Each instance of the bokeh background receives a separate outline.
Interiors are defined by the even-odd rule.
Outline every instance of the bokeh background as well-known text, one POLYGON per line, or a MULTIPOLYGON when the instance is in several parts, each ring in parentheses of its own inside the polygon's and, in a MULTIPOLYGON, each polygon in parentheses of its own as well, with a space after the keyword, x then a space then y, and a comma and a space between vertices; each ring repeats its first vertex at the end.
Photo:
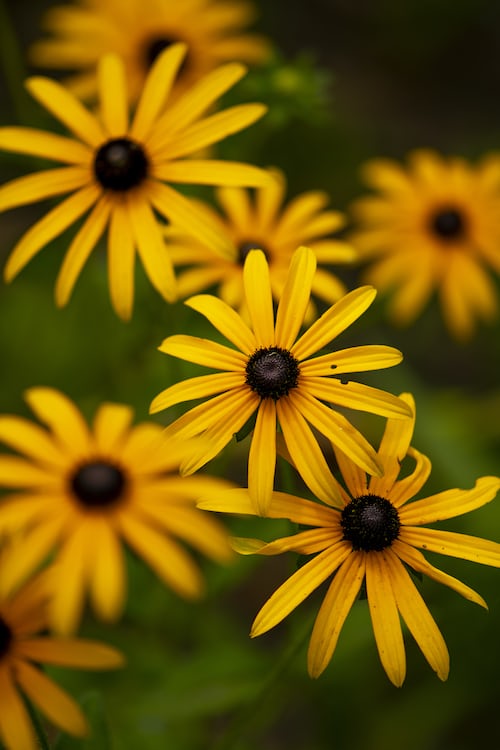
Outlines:
MULTIPOLYGON (((332 663, 320 679, 311 682, 306 673, 306 640, 323 592, 317 592, 278 628, 253 642, 247 637, 252 619, 269 594, 296 568, 294 557, 240 558, 225 569, 203 562, 208 592, 200 604, 186 604, 167 591, 141 563, 130 556, 130 601, 123 621, 111 628, 87 618, 81 631, 121 647, 127 655, 128 667, 118 674, 88 675, 55 670, 57 677, 85 706, 94 726, 93 737, 83 742, 55 737, 57 749, 132 750, 303 750, 471 750, 487 743, 499 747, 500 587, 498 571, 438 557, 432 561, 478 590, 490 604, 488 613, 432 582, 422 581, 422 591, 448 643, 451 656, 451 675, 444 685, 436 678, 409 636, 407 640, 408 676, 402 689, 392 687, 379 664, 365 601, 358 602, 349 616, 332 663)), ((273 39, 280 59, 272 68, 253 71, 231 96, 239 101, 262 100, 270 105, 266 119, 221 145, 221 155, 282 168, 288 176, 290 195, 319 187, 330 193, 333 207, 347 212, 351 200, 365 191, 358 174, 362 161, 378 155, 402 159, 410 149, 425 146, 474 159, 489 151, 500 151, 500 5, 486 0, 307 0, 261 0, 257 29, 273 39)), ((204 333, 202 320, 180 303, 169 306, 157 296, 138 269, 134 317, 128 325, 115 317, 108 299, 104 253, 92 254, 67 309, 55 309, 52 286, 68 239, 64 237, 39 254, 10 286, 0 284, 1 411, 28 415, 22 396, 25 387, 47 384, 67 392, 90 417, 101 400, 133 404, 138 419, 147 418, 149 402, 163 387, 192 373, 189 365, 172 361, 156 348, 171 333, 204 333)), ((338 342, 343 346, 371 343, 394 345, 404 351, 405 361, 396 368, 359 379, 393 392, 413 391, 418 405, 414 445, 432 458, 433 472, 425 494, 453 487, 470 487, 479 475, 499 473, 500 435, 500 324, 483 327, 468 345, 450 340, 434 303, 410 329, 398 330, 388 326, 380 300, 338 342)), ((48 0, 3 0, 0 4, 1 54, 0 123, 50 124, 15 83, 27 68, 25 51, 40 34, 40 18, 48 0)), ((488 506, 446 526, 500 541, 500 498, 488 506)), ((0 217, 0 253, 2 264, 22 231, 46 209, 46 205, 15 210, 0 217)), ((247 443, 230 446, 207 470, 243 482, 247 443)), ((226 520, 231 529, 238 534, 278 536, 287 527, 279 522, 226 520)), ((28 172, 29 162, 14 155, 0 155, 0 181, 28 172)), ((381 419, 356 416, 358 426, 375 442, 381 434, 381 419)), ((357 269, 338 271, 351 288, 357 284, 357 269)))

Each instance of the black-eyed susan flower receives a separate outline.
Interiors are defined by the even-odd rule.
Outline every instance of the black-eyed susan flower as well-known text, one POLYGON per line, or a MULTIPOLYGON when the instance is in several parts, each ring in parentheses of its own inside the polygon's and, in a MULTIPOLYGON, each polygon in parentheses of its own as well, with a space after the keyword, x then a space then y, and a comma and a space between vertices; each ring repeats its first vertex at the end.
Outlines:
MULTIPOLYGON (((346 292, 344 284, 328 270, 328 266, 349 263, 357 257, 354 248, 344 241, 329 236, 344 226, 344 217, 340 212, 325 209, 328 203, 328 195, 321 191, 310 191, 299 195, 284 205, 286 182, 280 171, 272 170, 269 184, 257 189, 252 197, 247 190, 240 188, 218 188, 217 195, 223 214, 204 204, 207 219, 218 232, 226 234, 232 247, 231 256, 216 255, 209 246, 193 240, 170 225, 166 230, 174 266, 190 266, 177 274, 179 298, 185 297, 216 285, 218 294, 229 305, 243 311, 243 265, 249 250, 257 248, 263 251, 268 261, 273 298, 279 300, 283 290, 292 254, 299 245, 306 245, 314 251, 319 266, 313 279, 312 294, 331 305, 346 292)), ((309 319, 315 315, 311 304, 309 319)))
POLYGON ((472 335, 477 317, 490 321, 497 313, 496 291, 490 272, 500 273, 500 157, 491 155, 474 166, 462 158, 445 158, 432 151, 420 150, 410 154, 407 169, 391 160, 374 160, 364 167, 365 180, 380 194, 359 199, 352 207, 357 227, 351 239, 360 253, 361 260, 368 263, 364 279, 384 292, 392 292, 389 307, 391 318, 396 324, 408 324, 416 319, 434 293, 438 294, 445 323, 456 338, 465 339, 472 335))
POLYGON ((60 84, 41 76, 28 79, 27 88, 75 137, 69 137, 24 127, 0 127, 0 149, 47 158, 65 165, 16 179, 0 187, 0 211, 67 193, 72 193, 28 230, 11 253, 5 268, 5 280, 11 281, 39 250, 82 217, 88 215, 68 248, 56 285, 56 303, 61 306, 67 302, 83 265, 108 227, 108 270, 111 300, 118 314, 125 319, 130 318, 133 302, 135 254, 137 250, 151 283, 169 302, 176 298, 174 273, 156 212, 223 253, 232 251, 226 239, 208 224, 192 202, 172 187, 171 183, 222 185, 261 185, 269 178, 264 171, 249 165, 218 160, 183 158, 247 126, 263 115, 265 108, 258 104, 239 105, 203 118, 205 111, 246 72, 242 65, 230 64, 217 69, 199 81, 174 103, 168 105, 168 96, 186 51, 186 45, 176 44, 161 54, 151 70, 131 122, 128 117, 125 68, 119 58, 113 55, 104 56, 99 65, 100 110, 98 116, 90 112, 60 84))
POLYGON ((170 424, 166 431, 185 437, 205 436, 205 444, 180 466, 185 475, 194 472, 221 451, 236 433, 256 414, 248 461, 248 486, 257 509, 265 515, 271 497, 276 463, 276 435, 278 422, 291 457, 308 485, 322 497, 331 491, 320 480, 325 461, 310 425, 343 449, 354 461, 370 473, 377 474, 382 470, 374 450, 344 415, 327 404, 371 412, 378 415, 407 418, 412 411, 404 401, 379 389, 335 377, 340 374, 390 367, 401 361, 401 353, 391 347, 372 345, 356 347, 311 357, 342 332, 368 308, 376 295, 372 287, 359 288, 344 296, 298 337, 308 304, 316 266, 315 253, 307 247, 301 247, 294 253, 275 319, 268 262, 262 250, 250 250, 244 265, 244 292, 251 325, 246 324, 236 311, 216 296, 198 295, 186 301, 186 305, 204 315, 237 349, 209 340, 185 335, 170 336, 159 346, 162 352, 225 372, 196 377, 174 384, 159 394, 152 403, 151 411, 156 412, 191 399, 206 399, 170 424))
MULTIPOLYGON (((85 736, 88 731, 87 721, 77 703, 46 674, 39 666, 50 665, 93 670, 116 668, 123 665, 123 657, 115 649, 100 643, 84 639, 51 637, 44 634, 48 625, 48 615, 47 604, 49 596, 46 576, 42 575, 32 580, 21 589, 7 596, 0 594, 0 741, 7 750, 36 750, 40 746, 25 704, 24 697, 41 710, 52 724, 64 731, 77 736, 85 736)), ((9 566, 9 555, 2 557, 2 574, 4 565, 9 566)), ((22 553, 21 549, 11 549, 10 553, 22 553)))
MULTIPOLYGON (((343 625, 364 583, 377 647, 382 664, 390 680, 398 687, 404 682, 406 667, 401 617, 439 679, 446 680, 449 669, 449 654, 444 640, 409 572, 409 568, 451 588, 469 600, 486 608, 483 598, 465 584, 435 567, 425 559, 421 549, 500 568, 500 544, 468 535, 430 528, 424 525, 460 515, 480 507, 493 499, 500 488, 500 478, 491 476, 479 478, 471 490, 452 489, 410 502, 425 484, 431 468, 429 459, 410 446, 415 421, 388 419, 377 457, 384 468, 382 476, 368 478, 355 462, 336 448, 335 453, 347 490, 340 485, 327 468, 323 470, 323 486, 332 488, 322 504, 281 492, 274 492, 268 511, 269 517, 287 519, 308 528, 290 536, 267 543, 254 539, 235 540, 235 548, 245 554, 273 555, 289 551, 313 556, 275 591, 259 612, 253 624, 251 635, 258 636, 276 626, 319 586, 333 576, 314 624, 308 652, 308 669, 311 677, 318 678, 331 660, 343 625), (401 463, 407 455, 414 463, 413 471, 400 479, 401 463)), ((247 490, 233 490, 220 495, 211 494, 199 502, 201 509, 253 515, 254 507, 247 490)), ((412 396, 403 393, 401 398, 413 407, 412 396)))
POLYGON ((219 65, 228 62, 259 63, 269 56, 272 46, 262 36, 246 31, 255 16, 255 6, 244 0, 131 0, 117 3, 113 0, 80 0, 72 5, 63 5, 50 8, 41 22, 51 36, 34 44, 30 51, 31 62, 41 67, 75 72, 65 82, 77 96, 86 99, 95 97, 98 86, 94 68, 101 55, 110 52, 118 54, 125 62, 129 96, 134 101, 138 98, 152 64, 160 52, 178 41, 190 47, 175 84, 174 95, 184 90, 195 81, 219 65))
POLYGON ((121 614, 126 596, 125 545, 141 557, 168 587, 181 596, 194 599, 203 591, 203 580, 199 568, 178 539, 218 562, 227 561, 231 555, 226 533, 214 519, 196 509, 194 503, 204 488, 225 489, 228 485, 224 480, 205 476, 182 478, 178 472, 179 463, 185 458, 187 447, 177 440, 165 440, 161 426, 146 421, 131 427, 133 412, 128 406, 108 403, 99 406, 91 430, 78 409, 65 395, 53 389, 40 387, 27 390, 26 400, 48 430, 20 416, 0 415, 0 440, 20 455, 1 454, 0 459, 0 486, 15 489, 0 501, 0 530, 21 533, 23 553, 18 555, 4 576, 5 586, 12 586, 24 578, 51 553, 54 565, 51 577, 54 592, 50 605, 50 620, 54 629, 62 633, 73 632, 78 625, 87 591, 98 617, 112 622, 121 614))

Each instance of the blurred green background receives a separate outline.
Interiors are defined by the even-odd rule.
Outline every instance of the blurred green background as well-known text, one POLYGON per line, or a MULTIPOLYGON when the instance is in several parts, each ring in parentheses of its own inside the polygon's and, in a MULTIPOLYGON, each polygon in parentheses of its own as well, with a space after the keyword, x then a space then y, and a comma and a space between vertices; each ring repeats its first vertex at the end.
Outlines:
MULTIPOLYGON (((54 669, 58 679, 85 705, 94 725, 94 737, 83 743, 60 737, 57 748, 172 750, 383 750, 471 750, 484 745, 499 746, 500 589, 497 571, 460 561, 436 558, 431 561, 478 590, 490 604, 489 614, 429 580, 422 583, 423 593, 447 641, 451 656, 451 674, 444 685, 435 677, 411 639, 407 638, 408 676, 402 689, 392 687, 379 664, 365 601, 357 603, 347 621, 331 665, 316 682, 306 675, 306 637, 324 591, 318 591, 278 628, 253 642, 247 637, 253 617, 270 593, 295 569, 296 559, 240 558, 225 569, 200 561, 207 577, 207 595, 199 605, 185 603, 166 590, 142 564, 130 556, 130 595, 125 618, 114 627, 104 627, 88 617, 81 632, 122 647, 129 666, 118 674, 85 674, 54 669)), ((269 68, 253 71, 230 97, 266 101, 271 109, 266 119, 221 145, 220 155, 282 168, 288 176, 290 195, 316 188, 328 190, 334 207, 346 211, 350 201, 365 191, 358 178, 361 162, 376 155, 403 158, 409 149, 425 146, 474 159, 490 150, 500 150, 500 5, 486 0, 419 0, 369 2, 342 0, 262 0, 257 28, 274 40, 281 59, 269 68)), ((28 414, 21 395, 27 386, 48 385, 60 388, 75 400, 89 417, 102 400, 132 403, 139 419, 147 418, 149 402, 162 388, 195 370, 156 351, 162 339, 173 333, 208 332, 196 314, 179 304, 169 306, 152 290, 139 267, 133 320, 127 325, 115 317, 108 299, 104 252, 94 252, 67 307, 60 312, 53 304, 53 284, 70 232, 39 254, 10 286, 0 284, 1 368, 0 409, 4 412, 28 414)), ((500 425, 500 324, 482 328, 471 342, 462 346, 449 339, 434 303, 409 330, 390 329, 378 301, 338 342, 342 347, 366 342, 400 347, 406 359, 396 368, 358 378, 393 392, 413 391, 417 402, 416 447, 431 457, 434 469, 425 494, 456 486, 471 487, 478 475, 499 473, 500 425)), ((51 124, 25 95, 12 96, 17 43, 22 54, 39 35, 40 13, 50 4, 39 0, 3 3, 15 37, 1 17, 4 65, 0 87, 0 124, 51 124)), ((500 541, 500 499, 495 503, 445 526, 500 541)), ((46 210, 46 205, 20 209, 1 216, 2 264, 23 230, 46 210)), ((244 482, 248 443, 229 446, 206 470, 244 482)), ((281 522, 226 520, 237 534, 275 537, 287 529, 281 522)), ((30 161, 13 155, 0 155, 1 182, 30 171, 30 161)), ((376 442, 383 420, 356 415, 356 424, 376 442)), ((338 272, 350 287, 357 285, 356 269, 338 272)))

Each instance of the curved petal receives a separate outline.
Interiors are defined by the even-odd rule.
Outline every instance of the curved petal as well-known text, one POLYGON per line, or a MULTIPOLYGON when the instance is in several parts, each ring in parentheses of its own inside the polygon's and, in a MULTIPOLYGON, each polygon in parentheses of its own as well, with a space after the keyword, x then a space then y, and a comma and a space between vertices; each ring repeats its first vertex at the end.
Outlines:
POLYGON ((322 377, 304 377, 300 378, 300 386, 303 391, 319 399, 344 407, 392 418, 406 418, 411 417, 412 413, 408 405, 398 397, 377 388, 352 381, 344 383, 335 378, 329 379, 322 377))
MULTIPOLYGON (((345 483, 350 493, 352 498, 357 498, 367 494, 367 477, 365 472, 342 451, 335 445, 333 445, 336 460, 345 483)), ((383 476, 379 481, 383 482, 383 476)), ((348 497, 347 502, 350 502, 348 497)))
POLYGON ((64 125, 79 138, 93 148, 97 148, 106 140, 106 136, 96 117, 92 114, 81 104, 79 100, 60 84, 48 78, 36 76, 28 79, 26 83, 27 88, 31 94, 35 98, 64 125))
MULTIPOLYGON (((431 462, 427 457, 409 446, 407 455, 415 460, 416 464, 413 472, 403 479, 397 482, 391 487, 391 483, 385 480, 385 475, 381 478, 372 478, 370 481, 370 491, 377 494, 382 486, 387 494, 390 490, 390 498, 392 503, 395 507, 400 508, 403 515, 406 511, 400 507, 417 494, 424 485, 428 478, 431 472, 431 462)), ((388 477, 392 480, 390 473, 388 477)))
POLYGON ((251 250, 246 258, 243 272, 245 295, 252 327, 258 345, 262 347, 271 347, 275 342, 273 304, 269 268, 264 253, 260 250, 251 250))
POLYGON ((479 508, 494 499, 500 488, 500 478, 491 476, 478 479, 474 488, 469 490, 451 489, 417 501, 407 505, 399 511, 402 523, 415 526, 423 525, 455 517, 479 508))
POLYGON ((211 295, 198 295, 185 301, 185 304, 198 312, 208 319, 214 327, 243 352, 249 355, 253 353, 257 347, 256 338, 253 332, 245 323, 239 314, 228 305, 220 299, 211 295))
POLYGON ((404 680, 406 672, 406 658, 403 638, 398 610, 391 584, 391 579, 386 568, 385 555, 383 551, 366 554, 366 577, 367 597, 372 624, 380 660, 390 680, 396 687, 400 687, 404 680))
POLYGON ((271 399, 264 399, 258 407, 257 416, 250 447, 248 463, 248 487, 249 493, 255 503, 256 509, 259 515, 265 516, 270 503, 273 489, 276 464, 276 405, 271 399))
POLYGON ((98 199, 99 191, 96 186, 85 187, 72 195, 50 211, 27 231, 15 247, 9 257, 5 266, 4 273, 6 281, 10 282, 43 247, 60 234, 84 214, 98 199))
POLYGON ((346 329, 366 311, 373 301, 376 295, 376 290, 369 286, 365 286, 354 290, 343 297, 325 312, 299 339, 292 348, 291 353, 301 361, 322 348, 346 329))
POLYGON ((25 693, 44 713, 56 726, 76 736, 83 736, 87 733, 89 728, 82 712, 74 700, 48 677, 39 670, 27 662, 19 660, 16 665, 17 680, 25 693))
POLYGON ((55 389, 47 387, 36 387, 28 389, 25 393, 25 399, 38 418, 47 425, 62 448, 68 455, 78 457, 89 452, 92 444, 90 433, 86 422, 81 412, 71 400, 61 392, 55 389))
POLYGON ((73 240, 67 252, 57 278, 55 294, 56 298, 56 303, 60 308, 67 303, 77 279, 90 254, 95 247, 106 227, 112 208, 112 202, 104 195, 98 202, 73 240))
POLYGON ((311 287, 316 269, 316 259, 313 251, 305 247, 300 247, 293 255, 289 268, 286 282, 279 301, 276 319, 276 345, 287 350, 291 348, 301 328, 310 300, 311 287))
POLYGON ((329 547, 300 568, 277 589, 267 601, 257 615, 252 625, 251 637, 255 637, 264 633, 277 625, 284 619, 334 572, 345 559, 349 553, 348 545, 341 543, 333 547, 329 547))
POLYGON ((353 553, 350 544, 343 542, 338 545, 337 552, 339 568, 329 588, 318 613, 313 629, 308 650, 308 672, 312 678, 317 678, 324 671, 331 659, 335 650, 342 627, 351 608, 359 593, 365 574, 365 554, 353 553))
POLYGON ((449 656, 445 641, 420 594, 403 565, 394 553, 388 550, 386 556, 386 563, 398 608, 405 622, 429 664, 441 680, 446 680, 449 672, 449 656))
POLYGON ((489 540, 459 533, 417 527, 403 526, 400 531, 400 540, 412 546, 433 552, 495 567, 500 567, 500 544, 489 540))

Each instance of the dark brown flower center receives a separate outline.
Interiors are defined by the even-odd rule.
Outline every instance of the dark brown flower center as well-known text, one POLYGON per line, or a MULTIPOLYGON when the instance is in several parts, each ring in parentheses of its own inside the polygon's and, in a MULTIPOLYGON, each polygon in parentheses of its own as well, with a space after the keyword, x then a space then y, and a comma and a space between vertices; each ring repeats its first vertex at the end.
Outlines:
POLYGON ((344 533, 344 539, 351 542, 354 550, 373 551, 379 551, 389 547, 398 536, 400 527, 399 515, 397 510, 390 501, 377 495, 367 494, 354 499, 345 506, 341 514, 341 523, 344 533))
POLYGON ((431 218, 431 228, 434 233, 440 240, 449 241, 457 240, 465 233, 466 225, 466 221, 462 212, 452 207, 444 207, 434 214, 431 218))
MULTIPOLYGON (((144 52, 143 57, 146 69, 149 70, 163 51, 182 40, 164 36, 160 36, 149 39, 144 48, 144 52)), ((188 61, 189 53, 184 58, 178 70, 177 76, 182 75, 186 70, 188 66, 188 61)))
POLYGON ((245 241, 240 243, 238 247, 238 259, 240 264, 244 265, 246 259, 250 251, 254 249, 260 249, 264 253, 265 257, 269 260, 269 254, 267 250, 260 241, 256 241, 251 240, 249 241, 245 241))
POLYGON ((128 138, 124 137, 110 140, 101 146, 97 151, 94 162, 94 175, 103 188, 119 192, 124 192, 141 184, 147 176, 149 171, 149 164, 148 159, 142 146, 128 138))
POLYGON ((291 389, 297 386, 299 373, 299 363, 288 350, 277 347, 265 347, 255 351, 247 362, 246 371, 246 383, 262 398, 271 398, 276 401, 281 397, 288 394, 291 389))
POLYGON ((13 640, 13 635, 12 631, 10 627, 0 615, 0 661, 9 651, 11 644, 13 640))
POLYGON ((111 506, 123 499, 127 484, 124 472, 116 466, 104 461, 95 461, 83 465, 75 472, 70 481, 71 490, 79 502, 86 508, 103 508, 111 506))

